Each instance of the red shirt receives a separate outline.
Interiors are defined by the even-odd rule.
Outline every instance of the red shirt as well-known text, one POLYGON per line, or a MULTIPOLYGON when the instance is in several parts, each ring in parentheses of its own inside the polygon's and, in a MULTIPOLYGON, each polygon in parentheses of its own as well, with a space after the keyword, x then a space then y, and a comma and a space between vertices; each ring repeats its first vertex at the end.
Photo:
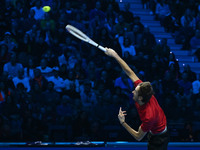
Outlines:
MULTIPOLYGON (((145 132, 151 131, 154 135, 155 134, 162 132, 165 128, 167 124, 166 116, 165 115, 162 109, 159 105, 155 97, 153 96, 152 96, 149 101, 149 102, 141 106, 136 102, 135 101, 135 105, 139 114, 140 118, 142 122, 141 127, 141 129, 145 132)), ((140 80, 138 80, 134 82, 135 88, 140 83, 142 83, 142 81, 140 80)))

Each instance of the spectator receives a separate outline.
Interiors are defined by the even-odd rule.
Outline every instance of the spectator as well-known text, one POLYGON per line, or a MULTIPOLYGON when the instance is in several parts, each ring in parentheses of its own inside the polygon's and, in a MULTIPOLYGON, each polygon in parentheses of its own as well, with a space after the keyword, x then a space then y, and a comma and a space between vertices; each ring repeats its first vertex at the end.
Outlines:
POLYGON ((54 106, 58 104, 60 99, 60 95, 59 94, 55 89, 55 87, 54 89, 55 85, 52 81, 48 81, 47 86, 47 90, 43 92, 44 98, 45 103, 48 103, 48 106, 54 106))
POLYGON ((42 56, 46 61, 47 65, 51 68, 58 70, 58 65, 59 67, 58 60, 58 59, 56 55, 53 51, 54 50, 49 49, 45 51, 43 56, 42 56))
POLYGON ((78 61, 77 57, 73 54, 71 53, 70 57, 69 55, 67 67, 69 69, 73 69, 75 65, 78 61))
POLYGON ((115 22, 114 18, 111 17, 106 19, 108 20, 106 21, 104 26, 105 26, 111 35, 114 36, 114 27, 115 23, 114 20, 115 22))
POLYGON ((72 25, 80 30, 85 33, 86 33, 86 27, 84 23, 84 22, 81 17, 81 13, 77 13, 75 16, 75 19, 71 21, 71 25, 72 25))
POLYGON ((14 38, 13 40, 12 36, 10 32, 5 32, 4 36, 4 40, 0 42, 0 45, 4 44, 8 46, 8 53, 13 53, 13 52, 17 47, 17 43, 16 45, 14 38))
POLYGON ((168 57, 169 59, 170 52, 170 48, 167 44, 167 39, 165 38, 160 39, 162 40, 158 40, 158 42, 154 50, 155 54, 154 52, 154 55, 157 54, 165 61, 167 62, 168 57))
POLYGON ((94 16, 99 16, 100 21, 105 21, 106 16, 104 12, 102 11, 101 10, 101 2, 99 1, 97 1, 95 5, 95 8, 90 11, 89 16, 90 21, 94 19, 96 17, 94 16))
POLYGON ((96 95, 94 91, 91 87, 91 84, 89 80, 85 80, 87 81, 84 81, 83 89, 80 93, 81 100, 83 107, 87 110, 89 110, 97 104, 97 99, 96 95))
MULTIPOLYGON (((110 78, 112 77, 113 78, 109 80, 112 80, 113 80, 117 78, 118 76, 118 72, 114 69, 116 68, 111 67, 114 65, 113 62, 112 62, 109 60, 108 59, 105 63, 105 65, 103 71, 104 69, 107 73, 107 77, 110 78)), ((114 83, 112 81, 110 82, 114 83)))
POLYGON ((26 31, 26 34, 28 34, 30 38, 30 42, 31 40, 32 42, 36 40, 36 36, 38 36, 38 32, 37 31, 38 29, 37 24, 32 24, 29 30, 26 31))
POLYGON ((11 58, 9 62, 4 65, 3 70, 4 71, 8 72, 10 78, 16 77, 18 73, 19 70, 23 68, 22 64, 18 63, 17 62, 16 53, 13 53, 11 56, 11 58))
POLYGON ((80 61, 76 63, 73 69, 75 75, 75 79, 80 80, 84 80, 86 78, 86 74, 85 71, 82 66, 82 62, 80 61))
POLYGON ((63 78, 63 80, 67 79, 67 70, 68 72, 67 67, 65 64, 62 64, 59 69, 59 73, 58 73, 61 78, 63 78))
POLYGON ((107 6, 106 8, 108 8, 109 3, 110 4, 112 5, 113 9, 116 13, 119 13, 120 12, 119 3, 117 1, 113 0, 107 0, 103 2, 106 4, 102 6, 107 6))
POLYGON ((197 100, 200 96, 200 83, 199 78, 198 80, 196 76, 195 75, 195 79, 192 83, 192 96, 191 97, 192 101, 192 105, 194 108, 198 108, 196 107, 197 101, 197 100))
POLYGON ((151 81, 151 82, 155 80, 158 80, 162 75, 161 66, 162 66, 160 62, 156 62, 155 60, 153 61, 152 61, 148 68, 147 69, 147 70, 151 70, 151 73, 147 74, 146 76, 147 80, 151 81))
POLYGON ((179 73, 180 69, 178 61, 179 60, 175 58, 175 54, 172 52, 170 52, 169 58, 168 63, 169 61, 169 67, 170 67, 172 63, 173 65, 176 76, 175 74, 175 77, 177 80, 180 76, 180 71, 179 73))
POLYGON ((42 6, 48 6, 52 7, 53 5, 53 0, 42 0, 42 6))
POLYGON ((44 20, 43 18, 40 22, 41 29, 45 31, 49 30, 50 32, 54 32, 55 31, 56 23, 55 22, 51 17, 49 13, 45 13, 44 16, 44 20))
POLYGON ((113 47, 113 37, 110 33, 108 29, 106 27, 102 27, 99 32, 98 39, 97 37, 95 38, 97 42, 98 43, 103 46, 108 46, 113 47))
POLYGON ((87 4, 85 3, 81 3, 81 8, 77 11, 81 11, 78 13, 81 15, 81 19, 85 25, 88 24, 89 17, 89 13, 87 9, 88 9, 87 6, 87 4))
POLYGON ((153 52, 153 47, 150 45, 152 45, 148 39, 146 38, 142 38, 141 44, 140 44, 136 50, 137 53, 142 52, 145 57, 150 60, 151 56, 152 58, 153 52))
POLYGON ((31 112, 32 114, 31 115, 38 119, 43 116, 42 115, 41 113, 41 115, 39 114, 42 107, 43 106, 45 106, 46 102, 44 92, 40 86, 37 82, 32 82, 31 85, 31 89, 30 94, 32 103, 31 112))
POLYGON ((130 91, 134 90, 133 89, 133 85, 132 82, 128 77, 127 79, 126 75, 122 70, 121 75, 121 76, 115 79, 114 87, 120 87, 122 91, 122 93, 130 98, 130 91))
POLYGON ((196 27, 196 21, 194 17, 191 9, 187 8, 185 11, 184 15, 181 17, 181 23, 182 27, 186 28, 190 28, 194 30, 196 27))
POLYGON ((145 1, 149 1, 150 15, 154 15, 155 14, 157 1, 155 0, 142 0, 145 1))
POLYGON ((78 79, 75 78, 75 74, 74 74, 73 70, 69 70, 67 74, 67 80, 66 78, 63 82, 64 86, 64 90, 68 90, 67 91, 69 90, 73 87, 75 87, 75 91, 78 92, 80 91, 79 83, 78 79))
POLYGON ((180 75, 181 77, 179 70, 177 69, 175 64, 173 63, 171 63, 168 68, 166 72, 169 72, 172 77, 177 80, 180 79, 180 75))
POLYGON ((34 62, 32 58, 31 57, 28 61, 27 67, 24 68, 24 76, 29 78, 32 79, 34 78, 34 72, 35 66, 34 62))
POLYGON ((41 59, 41 57, 44 53, 49 47, 46 41, 45 42, 45 37, 39 33, 41 32, 40 30, 36 30, 36 35, 34 32, 35 36, 34 34, 35 37, 33 37, 33 48, 32 46, 33 50, 32 49, 31 53, 32 51, 31 56, 33 56, 35 60, 36 58, 36 63, 39 63, 41 59))
POLYGON ((106 19, 108 22, 108 18, 112 18, 114 21, 117 17, 117 12, 114 11, 113 6, 111 3, 109 3, 105 13, 106 13, 106 19))
POLYGON ((178 85, 177 80, 176 80, 171 72, 167 71, 166 73, 165 71, 164 78, 165 79, 161 80, 161 81, 163 89, 163 93, 164 97, 168 95, 171 96, 169 95, 173 95, 178 92, 178 85))
POLYGON ((150 1, 151 0, 142 0, 142 4, 144 9, 149 9, 150 1))
POLYGON ((89 31, 90 33, 88 34, 92 35, 90 36, 94 38, 97 36, 97 32, 98 34, 103 26, 104 26, 105 22, 105 21, 100 19, 100 16, 96 15, 90 22, 89 27, 89 31))
POLYGON ((19 27, 20 25, 18 20, 17 19, 13 19, 11 23, 11 26, 10 33, 12 33, 13 39, 16 39, 16 37, 21 37, 23 34, 23 29, 20 29, 19 27))
POLYGON ((18 15, 21 16, 26 16, 27 18, 28 14, 28 8, 26 7, 25 6, 24 2, 18 1, 16 1, 15 6, 15 10, 16 10, 18 15))
POLYGON ((169 16, 164 20, 164 24, 165 30, 166 32, 170 32, 175 33, 175 31, 178 31, 180 29, 181 25, 179 16, 177 16, 177 10, 174 11, 176 12, 172 12, 170 16, 169 16))
POLYGON ((59 66, 66 65, 67 65, 68 61, 67 63, 70 53, 69 51, 71 50, 67 49, 65 50, 64 51, 59 57, 58 55, 58 58, 59 66))
POLYGON ((125 31, 129 32, 130 30, 130 26, 127 22, 126 23, 122 14, 119 14, 118 18, 118 22, 114 25, 114 33, 119 36, 122 36, 125 31))
POLYGON ((94 74, 96 78, 98 77, 99 73, 97 67, 96 69, 96 65, 95 62, 91 60, 91 61, 88 62, 87 68, 83 68, 86 70, 86 76, 88 79, 89 74, 94 74))
POLYGON ((73 119, 74 116, 75 118, 75 111, 77 111, 73 109, 73 101, 69 96, 65 95, 63 95, 61 100, 57 106, 56 109, 56 111, 58 118, 62 120, 67 119, 68 121, 72 121, 73 119))
POLYGON ((192 71, 190 65, 188 64, 184 64, 183 69, 184 69, 183 72, 187 72, 188 74, 188 79, 191 83, 192 82, 196 80, 196 73, 192 71))
POLYGON ((150 64, 146 63, 148 62, 148 60, 145 55, 141 52, 138 52, 135 58, 131 60, 135 60, 133 62, 136 64, 133 66, 132 67, 137 70, 134 71, 139 72, 141 70, 146 70, 150 64), (137 66, 138 69, 136 69, 137 66))
POLYGON ((130 24, 131 25, 134 21, 135 17, 134 19, 134 15, 130 10, 130 3, 124 3, 124 6, 125 10, 123 11, 121 11, 121 13, 124 17, 124 21, 130 24))
POLYGON ((107 71, 103 70, 102 70, 100 74, 101 74, 100 79, 99 80, 95 82, 97 87, 98 87, 98 84, 102 84, 106 85, 106 89, 112 90, 113 84, 112 80, 108 75, 107 71))
POLYGON ((44 19, 45 12, 43 11, 42 7, 41 0, 37 0, 39 1, 35 1, 35 6, 30 9, 35 11, 35 15, 34 16, 35 20, 39 20, 44 19))
POLYGON ((139 30, 138 28, 139 31, 137 32, 142 33, 143 33, 144 29, 144 25, 141 23, 140 18, 139 16, 135 16, 134 19, 132 26, 133 30, 134 28, 134 26, 137 25, 139 26, 139 30))
POLYGON ((65 12, 65 17, 69 19, 69 20, 73 20, 74 14, 74 10, 70 2, 68 1, 66 1, 64 5, 65 6, 64 10, 65 10, 64 14, 65 12))
POLYGON ((15 51, 18 53, 22 53, 22 52, 28 55, 31 55, 33 50, 32 47, 33 45, 30 38, 29 34, 26 33, 23 38, 24 39, 19 41, 19 46, 17 50, 15 51))
POLYGON ((34 79, 31 79, 30 81, 31 89, 35 88, 38 89, 38 88, 41 89, 43 91, 45 91, 47 87, 47 82, 48 82, 45 77, 41 74, 41 70, 36 68, 35 70, 34 68, 34 79), (38 85, 40 87, 37 88, 38 85))
POLYGON ((13 78, 13 82, 16 88, 18 87, 16 86, 20 83, 22 83, 28 93, 30 91, 30 87, 29 80, 31 80, 27 77, 24 77, 24 69, 22 68, 18 70, 18 75, 17 76, 13 78))
POLYGON ((180 92, 184 95, 188 95, 187 96, 191 94, 192 84, 193 83, 188 80, 188 73, 187 72, 183 72, 182 74, 182 78, 177 81, 178 83, 180 92))
POLYGON ((147 44, 148 44, 150 49, 154 47, 156 44, 156 42, 154 34, 151 33, 150 30, 149 26, 144 26, 144 31, 142 35, 142 39, 146 39, 147 40, 147 44))
POLYGON ((190 41, 190 45, 191 49, 196 49, 200 48, 200 30, 197 29, 195 32, 195 36, 192 37, 190 41))
POLYGON ((176 0, 174 1, 172 1, 168 4, 170 4, 170 8, 172 12, 172 14, 175 14, 173 16, 179 20, 179 24, 180 23, 180 19, 182 15, 183 15, 185 11, 188 6, 187 5, 184 1, 176 0))
POLYGON ((156 9, 155 14, 156 12, 156 17, 159 21, 160 20, 161 25, 164 26, 164 21, 166 18, 167 17, 171 14, 170 8, 166 0, 162 0, 156 4, 156 9))
POLYGON ((51 75, 52 71, 53 71, 51 67, 47 66, 47 62, 46 59, 42 59, 40 63, 40 66, 39 66, 35 68, 39 69, 44 77, 49 77, 51 75))
POLYGON ((4 71, 3 71, 0 77, 0 80, 4 81, 8 87, 11 91, 15 89, 15 87, 13 83, 12 78, 10 78, 8 72, 4 71))
POLYGON ((132 56, 135 56, 136 54, 135 47, 132 45, 131 40, 128 36, 124 36, 122 40, 121 38, 123 37, 119 37, 119 41, 122 51, 122 57, 124 57, 124 53, 127 52, 132 56))
POLYGON ((53 70, 53 75, 48 77, 47 76, 47 80, 53 82, 54 86, 54 90, 57 92, 62 93, 63 91, 64 86, 64 82, 63 78, 62 78, 58 75, 58 71, 57 70, 53 70))
POLYGON ((23 22, 20 23, 24 31, 29 31, 34 24, 36 24, 36 19, 34 18, 35 14, 35 13, 34 9, 30 9, 29 14, 28 12, 28 17, 25 17, 23 21, 23 22))
POLYGON ((129 33, 125 34, 131 38, 131 43, 135 46, 133 47, 138 48, 141 43, 142 37, 142 33, 139 25, 135 24, 134 23, 132 32, 127 32, 129 33))

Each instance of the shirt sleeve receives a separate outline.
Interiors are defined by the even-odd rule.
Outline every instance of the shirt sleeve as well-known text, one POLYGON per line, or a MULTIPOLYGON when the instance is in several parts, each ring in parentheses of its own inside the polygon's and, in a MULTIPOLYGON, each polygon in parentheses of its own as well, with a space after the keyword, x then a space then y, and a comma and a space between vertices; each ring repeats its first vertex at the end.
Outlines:
POLYGON ((142 84, 142 81, 140 80, 138 80, 134 82, 135 89, 141 82, 142 84))

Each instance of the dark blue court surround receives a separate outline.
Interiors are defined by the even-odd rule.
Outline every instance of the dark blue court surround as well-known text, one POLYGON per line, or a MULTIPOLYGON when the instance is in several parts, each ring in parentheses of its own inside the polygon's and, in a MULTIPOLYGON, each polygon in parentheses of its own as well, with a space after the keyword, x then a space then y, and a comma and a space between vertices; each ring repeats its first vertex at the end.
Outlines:
MULTIPOLYGON (((26 143, 0 143, 0 150, 147 150, 147 143, 143 142, 123 142, 117 141, 119 142, 90 142, 95 145, 86 146, 88 145, 76 145, 76 143, 66 142, 47 143, 43 143, 40 145, 35 145, 27 146, 26 143)), ((186 143, 178 142, 171 142, 170 144, 169 142, 168 150, 200 150, 200 142, 190 142, 186 143)))

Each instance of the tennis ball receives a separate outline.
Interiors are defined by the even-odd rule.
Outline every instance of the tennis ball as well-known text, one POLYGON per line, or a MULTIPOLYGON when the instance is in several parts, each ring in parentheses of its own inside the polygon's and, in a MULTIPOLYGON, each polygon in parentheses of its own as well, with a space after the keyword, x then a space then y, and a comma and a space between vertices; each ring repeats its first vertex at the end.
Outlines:
POLYGON ((49 12, 51 9, 51 7, 49 6, 45 6, 42 8, 44 12, 49 12))

